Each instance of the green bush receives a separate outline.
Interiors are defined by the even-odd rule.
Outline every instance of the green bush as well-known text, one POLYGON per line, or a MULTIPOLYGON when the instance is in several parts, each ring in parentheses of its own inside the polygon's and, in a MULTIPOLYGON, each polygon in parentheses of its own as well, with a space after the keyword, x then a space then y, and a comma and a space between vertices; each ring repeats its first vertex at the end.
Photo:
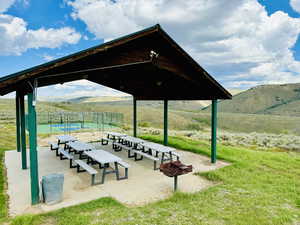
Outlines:
POLYGON ((138 126, 143 127, 150 127, 150 123, 145 121, 142 121, 138 123, 138 126))
POLYGON ((189 130, 203 130, 203 128, 199 125, 201 124, 195 123, 189 123, 191 124, 187 124, 186 129, 189 130))
POLYGON ((132 128, 126 124, 125 124, 121 126, 122 129, 126 131, 128 131, 132 128))

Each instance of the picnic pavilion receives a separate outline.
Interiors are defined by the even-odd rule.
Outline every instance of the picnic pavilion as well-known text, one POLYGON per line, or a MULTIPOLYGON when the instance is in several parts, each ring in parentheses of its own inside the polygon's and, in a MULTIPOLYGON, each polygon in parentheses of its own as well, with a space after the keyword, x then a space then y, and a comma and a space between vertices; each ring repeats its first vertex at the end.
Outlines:
POLYGON ((31 201, 33 205, 39 203, 39 181, 37 147, 36 100, 36 88, 84 79, 133 95, 133 135, 137 137, 137 100, 164 100, 164 144, 168 145, 168 100, 212 100, 211 125, 211 162, 215 164, 217 155, 216 137, 217 127, 217 100, 222 99, 231 99, 231 94, 224 88, 174 41, 158 24, 143 30, 61 58, 52 61, 29 69, 0 78, 0 95, 5 95, 12 92, 16 92, 16 135, 17 149, 22 155, 22 169, 27 170, 25 120, 25 104, 24 98, 27 94, 28 108, 28 119, 31 192, 31 201))

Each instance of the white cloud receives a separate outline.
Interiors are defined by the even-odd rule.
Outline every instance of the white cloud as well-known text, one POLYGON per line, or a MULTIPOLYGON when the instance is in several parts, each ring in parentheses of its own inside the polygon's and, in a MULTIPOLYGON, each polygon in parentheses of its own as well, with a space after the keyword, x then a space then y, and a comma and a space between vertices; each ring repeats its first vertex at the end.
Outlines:
POLYGON ((74 89, 78 88, 91 89, 96 87, 100 85, 99 84, 86 80, 78 80, 76 81, 69 82, 62 84, 58 84, 53 87, 56 89, 74 89))
POLYGON ((12 5, 14 5, 12 4, 16 1, 14 0, 1 0, 0 3, 0 13, 4 12, 12 5))
POLYGON ((13 16, 6 14, 4 14, 16 1, 23 4, 24 8, 29 5, 29 0, 0 0, 0 55, 20 55, 28 49, 33 48, 39 48, 43 47, 50 48, 55 48, 60 47, 64 44, 75 44, 81 39, 81 35, 72 28, 68 27, 64 27, 57 29, 50 28, 50 29, 41 28, 36 30, 27 29, 27 23, 21 18, 13 16))
POLYGON ((106 87, 102 86, 104 87, 102 89, 84 90, 78 90, 71 93, 67 96, 74 97, 92 96, 94 97, 101 96, 129 96, 129 95, 123 92, 120 92, 116 90, 106 87))
POLYGON ((69 85, 66 83, 62 84, 57 84, 53 86, 54 89, 61 90, 75 89, 77 87, 70 85, 69 85))
MULTIPOLYGON (((72 0, 67 3, 73 7, 72 18, 84 21, 88 28, 97 38, 106 40, 130 33, 151 25, 158 23, 205 68, 209 68, 211 73, 228 86, 234 82, 244 85, 248 84, 280 82, 293 82, 300 81, 300 63, 294 59, 291 49, 295 44, 300 32, 300 19, 289 17, 286 13, 278 11, 269 16, 264 7, 255 0, 183 0, 118 0, 114 1, 108 0, 72 0), (228 65, 236 65, 231 68, 232 75, 228 77, 223 76, 221 72, 216 72, 228 67, 228 65), (242 72, 241 69, 245 64, 249 65, 242 72)), ((291 5, 298 7, 300 1, 291 0, 291 5)))
POLYGON ((69 82, 62 84, 57 84, 52 86, 39 88, 38 94, 42 97, 49 96, 49 90, 55 96, 66 96, 71 97, 92 96, 127 96, 128 94, 121 92, 117 90, 106 87, 90 81, 86 80, 79 80, 77 81, 69 82), (55 91, 56 92, 51 91, 54 87, 55 91))
POLYGON ((55 59, 55 57, 47 54, 46 54, 42 56, 45 61, 51 61, 55 59))
POLYGON ((88 80, 76 80, 78 81, 72 81, 74 82, 65 83, 68 85, 83 86, 96 87, 100 85, 94 82, 92 82, 88 80))
POLYGON ((300 1, 298 0, 290 0, 290 4, 293 9, 297 12, 300 13, 300 1))
POLYGON ((82 36, 73 29, 69 27, 65 27, 57 29, 52 28, 48 29, 41 28, 36 30, 27 29, 27 23, 23 19, 4 14, 0 14, 0 40, 1 38, 0 47, 0 55, 19 55, 24 52, 28 49, 33 48, 39 48, 43 47, 50 48, 56 48, 61 46, 64 44, 76 44, 82 36))
POLYGON ((30 0, 1 0, 0 3, 0 13, 6 12, 13 4, 14 6, 14 2, 15 4, 16 2, 22 4, 23 7, 28 7, 30 3, 30 0))

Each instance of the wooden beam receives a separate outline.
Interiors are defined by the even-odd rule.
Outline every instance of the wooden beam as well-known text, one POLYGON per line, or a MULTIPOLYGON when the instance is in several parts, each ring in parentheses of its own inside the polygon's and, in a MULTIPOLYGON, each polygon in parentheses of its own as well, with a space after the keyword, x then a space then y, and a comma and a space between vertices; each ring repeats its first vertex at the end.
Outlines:
POLYGON ((147 61, 143 61, 128 63, 116 65, 106 66, 93 68, 80 70, 74 71, 65 72, 61 73, 55 74, 44 75, 43 78, 51 78, 56 77, 69 75, 80 74, 87 74, 90 72, 96 72, 107 71, 115 69, 120 69, 126 67, 140 65, 152 63, 152 61, 150 60, 145 60, 147 61))

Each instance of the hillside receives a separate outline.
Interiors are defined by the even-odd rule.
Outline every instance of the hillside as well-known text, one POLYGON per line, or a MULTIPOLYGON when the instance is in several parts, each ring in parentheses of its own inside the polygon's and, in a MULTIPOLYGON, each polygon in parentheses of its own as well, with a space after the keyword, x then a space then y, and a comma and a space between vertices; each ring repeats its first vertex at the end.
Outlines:
MULTIPOLYGON (((65 99, 64 101, 60 101, 58 102, 71 103, 87 103, 94 104, 99 106, 104 105, 109 106, 116 105, 120 105, 127 106, 132 105, 132 98, 131 96, 113 97, 106 96, 102 97, 93 97, 87 96, 85 97, 81 97, 77 98, 65 99)), ((202 101, 198 100, 200 101, 169 101, 169 108, 174 110, 193 111, 198 111, 207 106, 210 104, 210 101, 202 101)), ((162 108, 163 106, 163 101, 138 101, 138 106, 143 106, 155 108, 162 108)))
MULTIPOLYGON (((242 113, 255 114, 270 114, 274 115, 295 116, 300 116, 300 82, 295 84, 273 85, 263 85, 255 87, 236 95, 230 100, 220 101, 218 110, 221 112, 242 113)), ((210 110, 210 106, 206 108, 205 107, 204 111, 210 110)))
POLYGON ((126 101, 132 97, 128 96, 130 97, 126 96, 100 96, 96 97, 90 96, 85 96, 81 97, 68 99, 64 99, 60 101, 66 102, 79 103, 83 103, 100 102, 109 102, 122 101, 126 101))

